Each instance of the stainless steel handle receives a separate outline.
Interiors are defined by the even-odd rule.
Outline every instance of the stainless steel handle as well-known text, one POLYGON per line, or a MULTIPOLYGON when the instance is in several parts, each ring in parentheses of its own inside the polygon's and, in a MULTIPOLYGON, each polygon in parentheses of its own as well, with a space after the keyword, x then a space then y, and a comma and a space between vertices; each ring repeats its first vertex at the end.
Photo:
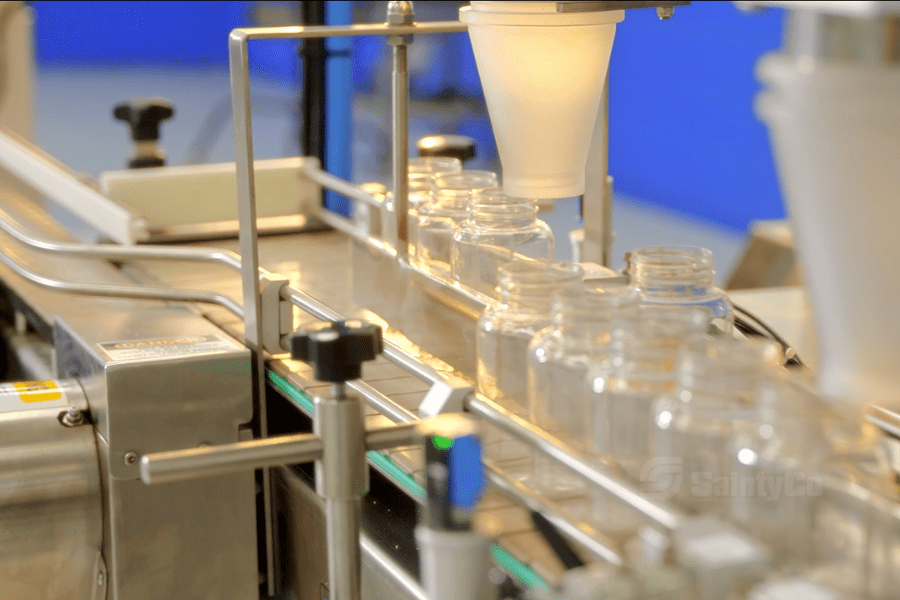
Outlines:
MULTIPOLYGON (((239 471, 312 461, 321 456, 323 443, 315 434, 299 434, 230 444, 149 454, 142 457, 140 461, 141 479, 148 485, 219 475, 239 471)), ((366 446, 369 451, 415 444, 419 436, 416 424, 409 423, 373 429, 366 432, 366 446)))

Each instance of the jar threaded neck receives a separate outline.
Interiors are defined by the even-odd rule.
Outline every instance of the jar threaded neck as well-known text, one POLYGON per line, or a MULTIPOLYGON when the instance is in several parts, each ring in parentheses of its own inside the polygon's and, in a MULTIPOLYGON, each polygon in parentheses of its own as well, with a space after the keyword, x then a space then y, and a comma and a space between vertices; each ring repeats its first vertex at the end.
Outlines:
POLYGON ((472 226, 490 229, 521 228, 531 225, 537 221, 537 205, 536 200, 509 196, 498 190, 487 190, 473 193, 468 205, 468 221, 472 226))
POLYGON ((583 271, 576 263, 521 260, 509 264, 501 269, 499 277, 500 303, 509 306, 521 306, 544 310, 549 314, 553 297, 561 295, 579 295, 583 290, 583 271))
POLYGON ((640 289, 659 287, 712 287, 715 273, 712 252, 703 248, 687 246, 655 246, 641 248, 630 253, 628 272, 633 284, 640 289))

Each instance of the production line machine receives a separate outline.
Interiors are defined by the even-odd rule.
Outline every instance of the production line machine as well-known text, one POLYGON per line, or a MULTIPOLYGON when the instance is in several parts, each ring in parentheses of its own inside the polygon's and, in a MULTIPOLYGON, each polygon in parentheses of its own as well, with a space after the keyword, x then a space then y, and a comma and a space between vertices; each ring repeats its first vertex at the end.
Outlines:
MULTIPOLYGON (((757 111, 770 127, 817 326, 816 393, 839 415, 845 478, 825 477, 814 527, 850 514, 851 527, 821 544, 847 552, 829 580, 790 573, 755 535, 733 523, 687 510, 594 455, 569 445, 476 391, 475 323, 492 299, 421 269, 409 260, 407 47, 418 36, 469 30, 503 164, 503 188, 515 197, 540 198, 584 197, 584 263, 609 263, 611 185, 606 170, 605 75, 617 24, 633 9, 656 9, 661 18, 691 18, 687 2, 474 2, 460 11, 460 21, 416 22, 411 2, 389 2, 385 24, 236 29, 229 38, 236 159, 234 164, 149 168, 107 173, 87 182, 29 142, 28 53, 9 51, 28 46, 27 17, 17 12, 1 39, 10 74, 0 111, 0 220, 9 382, 0 385, 0 597, 132 600, 156 598, 568 598, 900 598, 900 511, 895 503, 900 431, 900 322, 884 310, 900 292, 896 245, 888 224, 900 220, 892 195, 900 188, 900 125, 892 109, 900 94, 897 4, 893 2, 751 2, 790 8, 783 52, 762 60, 758 73, 768 88, 757 100, 757 111), (384 35, 392 48, 393 192, 339 180, 310 157, 254 161, 247 46, 269 40, 384 35), (626 539, 610 535, 480 456, 476 437, 487 428, 511 436, 535 454, 553 459, 640 516, 641 525, 626 539), (62 206, 99 231, 108 243, 80 244, 43 208, 48 201, 62 206), (322 189, 343 193, 358 207, 353 219, 322 209, 322 189)), ((151 137, 136 135, 136 161, 157 156, 151 137)))

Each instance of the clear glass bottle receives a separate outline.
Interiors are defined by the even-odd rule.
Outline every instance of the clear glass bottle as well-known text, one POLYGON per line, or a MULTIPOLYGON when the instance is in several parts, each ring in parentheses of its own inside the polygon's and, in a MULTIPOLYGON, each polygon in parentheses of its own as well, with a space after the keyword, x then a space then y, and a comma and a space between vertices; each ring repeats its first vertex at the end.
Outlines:
MULTIPOLYGON (((478 322, 476 342, 477 364, 477 385, 480 392, 523 419, 528 419, 528 387, 527 382, 528 346, 536 333, 551 324, 551 301, 554 296, 579 295, 583 290, 583 272, 577 264, 563 262, 523 261, 509 264, 500 272, 500 299, 487 307, 478 322)), ((521 477, 529 475, 531 464, 527 447, 489 429, 485 436, 485 454, 489 459, 506 462, 505 469, 521 477)))
POLYGON ((537 218, 537 200, 511 197, 498 190, 487 190, 472 195, 467 208, 467 216, 454 231, 451 255, 451 271, 454 278, 462 284, 492 297, 497 297, 497 276, 501 267, 516 259, 539 259, 551 260, 554 256, 554 242, 552 230, 545 222, 537 218))
MULTIPOLYGON (((462 169, 462 163, 458 159, 446 157, 418 157, 409 159, 408 166, 408 217, 407 221, 408 241, 413 253, 416 246, 415 238, 416 232, 416 220, 418 207, 432 199, 435 175, 446 173, 459 173, 462 169)), ((385 198, 386 205, 382 213, 381 229, 384 233, 384 239, 395 240, 397 227, 394 198, 393 193, 387 192, 385 198)))
POLYGON ((680 349, 705 344, 706 312, 694 308, 644 304, 629 313, 621 315, 613 324, 608 359, 594 363, 587 376, 587 386, 593 407, 591 434, 591 451, 610 457, 633 478, 639 478, 643 468, 653 456, 654 409, 656 401, 663 395, 672 393, 678 381, 676 366, 680 349))
POLYGON ((462 171, 457 173, 443 173, 434 176, 434 187, 431 201, 420 205, 417 210, 416 229, 416 242, 414 261, 417 266, 436 275, 448 279, 452 278, 450 265, 453 230, 455 226, 467 217, 467 206, 473 192, 494 188, 497 184, 497 175, 487 171, 462 171))
POLYGON ((628 255, 628 273, 632 284, 640 290, 643 302, 651 304, 675 304, 697 306, 707 311, 712 332, 721 332, 730 336, 734 325, 733 307, 726 293, 712 285, 715 273, 712 252, 706 249, 688 246, 656 246, 637 249, 628 255))
MULTIPOLYGON (((660 396, 671 392, 677 381, 676 363, 679 350, 684 346, 702 343, 707 324, 706 312, 691 308, 641 304, 636 309, 619 315, 612 324, 609 350, 604 360, 594 362, 587 373, 585 388, 591 402, 590 452, 606 457, 626 475, 640 481, 643 470, 654 463, 654 406, 660 396)), ((588 520, 608 535, 628 538, 645 520, 639 513, 602 490, 594 488, 589 493, 591 510, 588 520)))
POLYGON ((793 383, 785 369, 781 380, 762 387, 754 413, 747 421, 736 423, 730 454, 733 460, 731 473, 739 485, 734 488, 742 493, 731 496, 729 519, 741 526, 772 549, 779 565, 800 568, 811 559, 813 528, 813 504, 822 492, 821 467, 829 453, 825 432, 826 409, 823 403, 807 390, 793 383))
MULTIPOLYGON (((766 386, 773 385, 781 371, 782 350, 776 343, 755 339, 740 340, 722 337, 708 340, 703 349, 685 348, 679 354, 678 373, 679 383, 674 393, 659 400, 655 409, 655 452, 652 467, 657 469, 663 462, 670 475, 677 471, 679 484, 669 491, 676 501, 687 508, 719 515, 725 519, 730 513, 730 497, 743 495, 742 484, 751 485, 733 478, 734 463, 731 454, 737 429, 755 417, 758 398, 766 386)), ((654 468, 642 473, 642 480, 655 477, 654 468)), ((652 485, 655 481, 641 481, 652 485)))
MULTIPOLYGON (((637 309, 638 295, 634 288, 624 285, 615 285, 600 289, 587 290, 580 296, 561 296, 554 299, 551 327, 538 333, 528 348, 528 396, 530 421, 561 440, 579 449, 586 450, 590 447, 592 406, 585 379, 590 365, 599 362, 608 356, 611 325, 618 313, 637 309)), ((537 453, 534 463, 532 485, 542 493, 557 497, 585 492, 586 488, 584 480, 552 459, 537 453)))

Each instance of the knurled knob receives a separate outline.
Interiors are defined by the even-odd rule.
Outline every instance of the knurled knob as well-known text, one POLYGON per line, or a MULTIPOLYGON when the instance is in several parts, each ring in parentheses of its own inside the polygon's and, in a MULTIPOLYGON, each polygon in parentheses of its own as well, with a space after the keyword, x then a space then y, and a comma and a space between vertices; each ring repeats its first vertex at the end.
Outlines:
POLYGON ((132 140, 137 141, 158 140, 161 122, 173 116, 174 110, 171 102, 160 98, 149 98, 147 99, 136 99, 117 105, 114 109, 114 117, 129 124, 131 131, 132 140))
POLYGON ((383 351, 381 326, 358 320, 349 320, 334 322, 322 322, 304 326, 291 336, 291 355, 293 359, 305 362, 313 366, 316 380, 331 382, 344 382, 360 378, 362 362, 372 360, 383 351))

